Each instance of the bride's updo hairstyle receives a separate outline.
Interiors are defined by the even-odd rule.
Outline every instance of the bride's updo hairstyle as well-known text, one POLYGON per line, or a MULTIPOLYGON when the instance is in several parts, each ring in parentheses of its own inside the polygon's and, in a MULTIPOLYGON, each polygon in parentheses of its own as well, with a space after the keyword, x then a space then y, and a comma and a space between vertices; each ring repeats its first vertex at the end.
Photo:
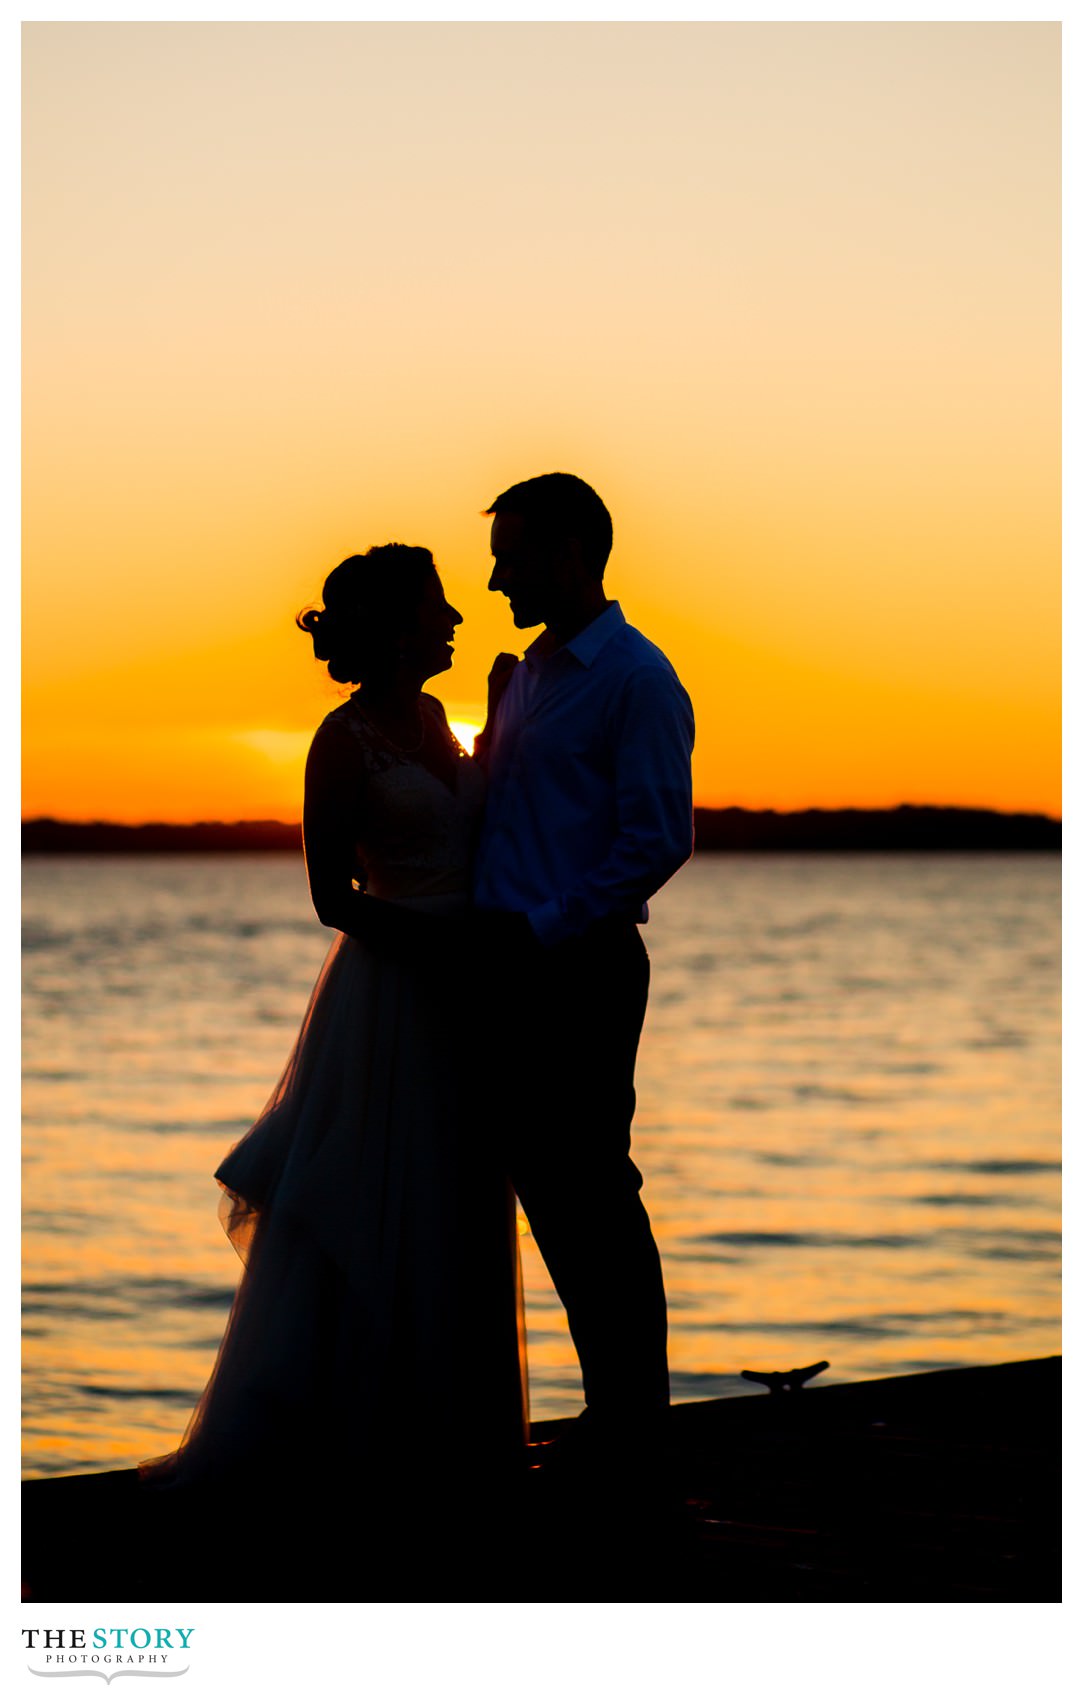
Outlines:
POLYGON ((315 659, 326 662, 331 679, 341 683, 357 682, 392 665, 398 640, 417 618, 424 592, 435 567, 430 550, 391 542, 343 560, 328 576, 322 589, 324 608, 307 608, 297 615, 295 623, 312 637, 315 659))

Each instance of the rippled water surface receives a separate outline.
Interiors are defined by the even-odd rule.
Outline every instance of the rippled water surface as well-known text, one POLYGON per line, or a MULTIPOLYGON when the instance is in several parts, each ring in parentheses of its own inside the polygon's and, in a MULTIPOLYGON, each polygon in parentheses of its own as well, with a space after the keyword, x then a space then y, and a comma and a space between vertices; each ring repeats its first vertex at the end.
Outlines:
MULTIPOLYGON (((1004 1361, 1059 1351, 1059 859, 1052 857, 699 857, 656 898, 645 936, 652 962, 652 1002, 640 1053, 635 1151, 665 1265, 675 1399, 746 1392, 739 1370, 831 1360, 826 1379, 852 1379, 955 1364, 1004 1361)), ((25 870, 25 1472, 119 1468, 174 1445, 211 1366, 240 1265, 217 1223, 216 1163, 259 1112, 283 1064, 330 937, 311 916, 301 863, 293 857, 28 858, 25 870)), ((534 1416, 557 1416, 580 1408, 579 1378, 565 1326, 530 1236, 523 1236, 534 1416)))

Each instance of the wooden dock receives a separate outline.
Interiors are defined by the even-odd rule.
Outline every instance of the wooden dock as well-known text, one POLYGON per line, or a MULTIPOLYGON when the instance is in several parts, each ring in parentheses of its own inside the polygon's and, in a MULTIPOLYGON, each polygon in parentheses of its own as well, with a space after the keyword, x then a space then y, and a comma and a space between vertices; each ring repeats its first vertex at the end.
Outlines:
POLYGON ((485 1507, 432 1484, 455 1481, 455 1459, 439 1457, 439 1435, 414 1492, 368 1520, 343 1512, 342 1486, 312 1468, 305 1505, 288 1526, 278 1510, 265 1526, 259 1508, 227 1492, 170 1506, 141 1490, 134 1470, 32 1480, 23 1485, 23 1595, 29 1601, 279 1600, 1055 1602, 1060 1599, 1060 1358, 1051 1358, 674 1406, 670 1414, 671 1495, 665 1505, 646 1499, 634 1478, 568 1488, 546 1464, 546 1450, 564 1424, 535 1424, 529 1472, 514 1492, 485 1507))

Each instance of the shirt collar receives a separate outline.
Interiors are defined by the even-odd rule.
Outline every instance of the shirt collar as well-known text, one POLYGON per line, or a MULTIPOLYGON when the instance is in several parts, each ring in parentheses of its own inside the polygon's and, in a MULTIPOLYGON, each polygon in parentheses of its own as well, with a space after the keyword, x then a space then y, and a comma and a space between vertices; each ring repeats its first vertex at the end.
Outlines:
POLYGON ((524 659, 533 671, 553 654, 567 653, 587 669, 591 666, 604 646, 626 622, 618 601, 613 601, 586 626, 558 650, 550 650, 549 633, 544 632, 524 650, 524 659))

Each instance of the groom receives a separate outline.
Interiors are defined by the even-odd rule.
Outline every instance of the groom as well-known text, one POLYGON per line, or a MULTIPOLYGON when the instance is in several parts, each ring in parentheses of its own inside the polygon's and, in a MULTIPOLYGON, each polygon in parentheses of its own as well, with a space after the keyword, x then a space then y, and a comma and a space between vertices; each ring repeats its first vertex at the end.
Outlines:
POLYGON ((657 1433, 669 1398, 666 1307, 659 1255, 640 1193, 643 1179, 630 1157, 634 1064, 647 1001, 649 967, 638 925, 647 920, 647 899, 690 857, 693 839, 690 763, 695 728, 690 701, 665 655, 629 624, 602 586, 612 542, 611 517, 595 490, 575 476, 557 472, 515 484, 492 503, 490 590, 506 595, 517 628, 545 627, 511 672, 487 733, 488 801, 476 867, 475 903, 503 944, 494 1047, 502 1083, 500 1140, 514 1186, 568 1317, 583 1376, 587 1424, 580 1437, 634 1445, 657 1433))

